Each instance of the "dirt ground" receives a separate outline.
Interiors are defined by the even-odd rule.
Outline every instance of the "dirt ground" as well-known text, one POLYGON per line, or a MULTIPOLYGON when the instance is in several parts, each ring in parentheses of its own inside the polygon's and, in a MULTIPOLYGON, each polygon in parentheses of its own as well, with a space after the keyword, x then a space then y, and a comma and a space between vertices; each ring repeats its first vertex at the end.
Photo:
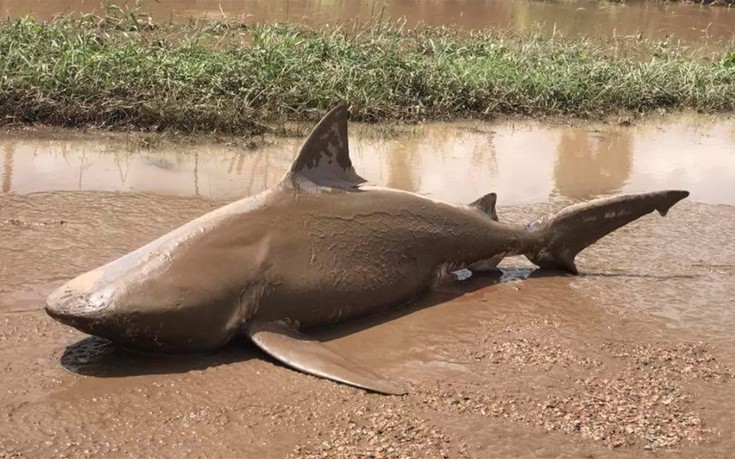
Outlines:
MULTIPOLYGON (((676 206, 665 219, 651 215, 605 239, 578 257, 581 276, 541 276, 520 260, 506 262, 502 275, 477 275, 464 282, 442 285, 418 302, 393 314, 320 332, 319 337, 344 354, 410 387, 408 396, 382 397, 299 373, 275 363, 242 339, 210 355, 170 357, 129 353, 52 321, 42 310, 45 295, 65 280, 114 258, 221 204, 207 200, 128 193, 65 192, 0 196, 0 458, 33 457, 249 457, 284 458, 699 457, 727 457, 735 452, 734 339, 735 208, 685 202, 676 206)), ((548 211, 548 206, 500 208, 500 219, 524 221, 548 211)))

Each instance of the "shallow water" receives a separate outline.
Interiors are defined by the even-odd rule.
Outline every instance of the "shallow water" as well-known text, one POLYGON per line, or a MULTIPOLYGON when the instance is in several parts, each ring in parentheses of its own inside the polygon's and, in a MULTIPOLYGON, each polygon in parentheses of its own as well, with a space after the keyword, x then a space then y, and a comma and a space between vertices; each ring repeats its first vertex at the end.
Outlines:
MULTIPOLYGON (((735 118, 678 115, 648 121, 629 127, 614 124, 550 125, 536 122, 514 121, 498 123, 436 123, 392 129, 388 126, 352 128, 350 141, 354 165, 370 183, 417 192, 458 203, 467 203, 490 191, 498 192, 500 205, 535 204, 557 199, 585 200, 603 195, 668 188, 682 188, 692 191, 691 201, 735 206, 735 129, 735 118), (386 132, 392 139, 381 138, 386 132)), ((286 172, 301 141, 297 139, 267 138, 261 148, 244 150, 219 144, 168 147, 147 151, 119 141, 85 137, 67 138, 57 134, 44 136, 4 134, 0 149, 1 192, 21 194, 43 191, 76 190, 85 191, 130 191, 182 196, 196 196, 218 200, 230 200, 253 194, 275 185, 286 172)))
MULTIPOLYGON (((730 40, 734 37, 735 9, 675 3, 630 1, 622 3, 592 0, 564 1, 495 0, 473 1, 389 0, 342 0, 326 2, 307 0, 161 0, 144 3, 147 9, 159 20, 195 17, 220 18, 224 16, 241 18, 247 22, 270 22, 279 21, 302 22, 312 25, 335 23, 363 23, 381 19, 406 19, 409 24, 453 25, 468 29, 478 29, 490 27, 515 28, 540 28, 547 33, 557 32, 566 35, 601 36, 640 36, 644 38, 681 40, 693 46, 705 45, 722 40, 730 40)), ((26 0, 0 0, 0 15, 14 17, 31 14, 44 21, 56 14, 101 11, 101 2, 94 0, 46 0, 42 2, 30 2, 26 0)))
POLYGON ((650 439, 670 438, 656 431, 637 431, 641 425, 674 433, 676 457, 725 457, 735 446, 732 388, 719 365, 735 365, 734 206, 735 121, 727 119, 679 115, 629 126, 595 124, 550 126, 534 122, 432 124, 402 128, 352 126, 350 141, 356 169, 373 183, 427 193, 437 198, 464 204, 491 190, 499 192, 501 220, 525 222, 568 203, 600 195, 665 188, 690 188, 692 197, 674 207, 665 219, 653 214, 611 235, 579 255, 580 276, 542 276, 518 258, 504 263, 502 275, 476 275, 464 282, 441 285, 413 305, 388 315, 321 331, 315 335, 350 358, 410 387, 410 396, 386 399, 279 367, 242 340, 215 353, 177 358, 131 354, 52 321, 41 309, 45 296, 63 281, 117 257, 230 200, 252 194, 276 183, 290 164, 300 139, 265 139, 267 145, 249 152, 221 145, 167 147, 151 151, 136 148, 135 137, 33 132, 0 134, 0 387, 0 454, 40 457, 213 457, 308 457, 326 448, 328 457, 357 457, 377 446, 363 439, 375 438, 409 457, 469 457, 610 456, 605 438, 584 434, 586 426, 625 433, 616 457, 642 457, 650 439), (563 433, 537 407, 565 394, 586 408, 563 414, 567 423, 580 418, 584 428, 563 433), (691 356, 684 347, 702 340, 712 344, 709 351, 691 356), (505 402, 505 415, 486 415, 505 402), (585 396, 589 383, 599 388, 585 396), (619 420, 621 409, 632 417, 619 420))

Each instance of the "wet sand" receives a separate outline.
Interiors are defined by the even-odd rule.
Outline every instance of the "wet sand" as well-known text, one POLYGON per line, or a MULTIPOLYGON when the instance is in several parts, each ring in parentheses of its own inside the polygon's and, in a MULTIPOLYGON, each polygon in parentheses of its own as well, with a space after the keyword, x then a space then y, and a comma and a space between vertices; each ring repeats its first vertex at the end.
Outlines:
MULTIPOLYGON (((506 260, 501 275, 476 275, 464 282, 443 284, 417 302, 391 314, 319 332, 317 336, 342 353, 408 385, 411 394, 403 397, 379 396, 298 373, 276 364, 242 339, 211 355, 170 357, 129 353, 52 321, 41 309, 45 296, 65 280, 116 257, 225 202, 222 198, 133 191, 67 190, 25 191, 13 188, 24 175, 17 170, 11 185, 0 198, 0 457, 554 457, 727 457, 735 448, 735 402, 732 379, 735 360, 733 328, 735 206, 715 203, 703 191, 673 208, 667 218, 651 215, 607 237, 578 257, 581 276, 542 276, 521 259, 506 260)), ((518 200, 499 209, 500 219, 524 222, 581 198, 572 192, 518 200)), ((434 195, 458 202, 465 197, 448 186, 434 195)), ((388 180, 374 171, 365 174, 374 182, 385 184, 388 180)), ((14 153, 14 167, 27 160, 28 152, 14 153)), ((125 149, 113 143, 109 154, 125 149)), ((471 161, 455 150, 458 160, 471 161)))

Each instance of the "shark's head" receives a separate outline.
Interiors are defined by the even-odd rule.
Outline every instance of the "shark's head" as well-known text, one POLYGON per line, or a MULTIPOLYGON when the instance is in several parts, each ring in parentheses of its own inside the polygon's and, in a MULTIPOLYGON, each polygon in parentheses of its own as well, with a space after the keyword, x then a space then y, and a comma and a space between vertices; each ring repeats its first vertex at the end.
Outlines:
POLYGON ((290 224, 288 219, 276 220, 283 215, 277 206, 283 202, 292 203, 294 196, 323 188, 355 191, 365 180, 356 173, 349 156, 347 129, 348 111, 346 106, 339 106, 324 117, 305 141, 291 168, 277 187, 217 209, 106 265, 86 273, 61 286, 48 297, 45 309, 50 316, 60 322, 127 347, 172 353, 195 352, 216 348, 231 339, 257 311, 260 299, 269 284, 268 274, 271 234, 267 229, 274 224, 290 224))
POLYGON ((51 317, 86 333, 102 337, 124 347, 142 350, 169 353, 199 352, 213 349, 227 342, 238 330, 241 320, 238 301, 212 291, 201 292, 197 289, 189 288, 191 279, 184 275, 178 276, 169 270, 168 275, 157 275, 143 266, 121 270, 116 264, 128 264, 122 259, 105 266, 86 273, 62 285, 47 298, 45 310, 51 317))
POLYGON ((104 288, 101 281, 104 274, 101 270, 94 270, 79 276, 63 285, 50 294, 46 301, 45 310, 52 317, 61 322, 91 334, 105 322, 110 316, 108 315, 110 303, 111 290, 104 288))

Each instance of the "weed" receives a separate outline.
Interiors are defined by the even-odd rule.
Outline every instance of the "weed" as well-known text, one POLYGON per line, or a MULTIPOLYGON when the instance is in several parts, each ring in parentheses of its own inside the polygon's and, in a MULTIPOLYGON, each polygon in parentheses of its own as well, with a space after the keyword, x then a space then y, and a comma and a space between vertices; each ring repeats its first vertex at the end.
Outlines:
POLYGON ((40 122, 65 126, 92 125, 102 127, 170 131, 254 134, 265 132, 271 122, 314 120, 337 103, 349 102, 355 120, 370 121, 482 118, 500 115, 602 117, 617 113, 642 113, 663 109, 693 109, 706 112, 731 111, 735 108, 735 69, 732 49, 715 59, 690 57, 675 45, 640 41, 600 46, 584 39, 546 38, 538 34, 515 36, 493 30, 468 33, 446 28, 407 28, 405 24, 378 22, 359 29, 324 28, 317 30, 286 24, 248 26, 221 21, 158 25, 141 12, 110 9, 105 17, 60 18, 43 24, 29 18, 0 22, 0 122, 40 122))

